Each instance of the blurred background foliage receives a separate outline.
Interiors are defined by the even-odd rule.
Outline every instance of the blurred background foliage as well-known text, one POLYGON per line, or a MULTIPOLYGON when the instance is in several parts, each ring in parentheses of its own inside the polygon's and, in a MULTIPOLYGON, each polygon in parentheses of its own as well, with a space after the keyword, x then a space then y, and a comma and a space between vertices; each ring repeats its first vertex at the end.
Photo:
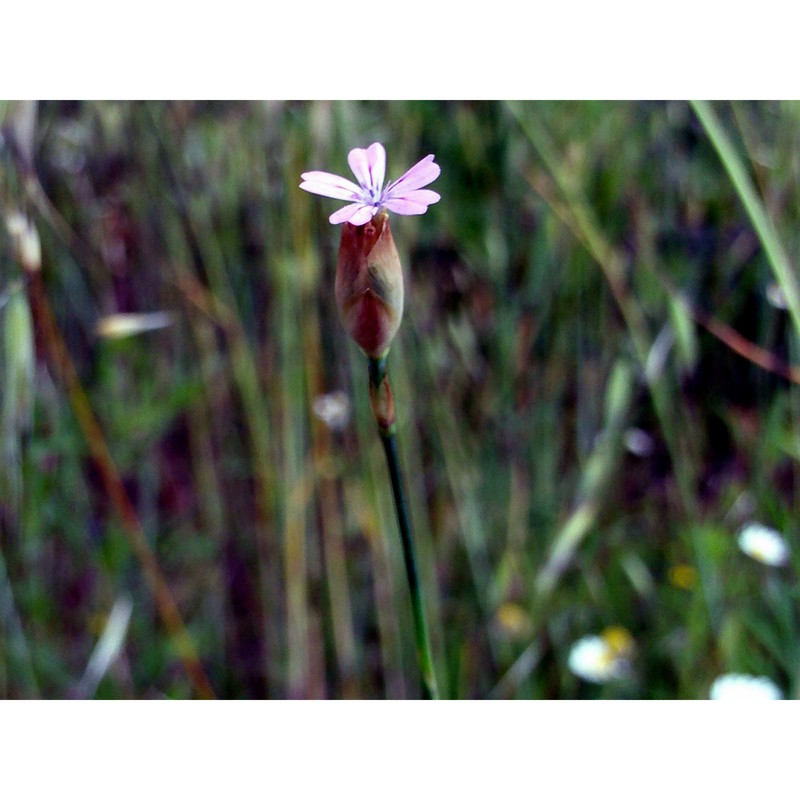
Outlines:
MULTIPOLYGON (((332 295, 339 230, 326 221, 338 204, 298 190, 300 172, 318 168, 345 175, 349 149, 383 141, 391 179, 430 152, 443 168, 434 188, 443 198, 422 217, 393 218, 393 231, 407 271, 407 311, 389 360, 440 689, 450 698, 704 698, 714 677, 726 671, 767 675, 791 696, 800 688, 800 623, 795 550, 784 568, 761 565, 736 548, 736 532, 752 519, 774 527, 794 546, 798 538, 798 444, 797 339, 775 274, 729 175, 692 107, 684 103, 394 102, 52 102, 0 105, 0 329, 2 333, 2 479, 0 483, 0 697, 402 698, 419 696, 408 596, 383 456, 369 410, 365 359, 340 328, 332 295), (611 629, 624 639, 630 667, 613 682, 584 682, 568 668, 575 641, 611 629), (40 240, 41 272, 26 266, 25 235, 40 240)), ((792 263, 800 249, 800 105, 789 103, 713 104, 792 263)))

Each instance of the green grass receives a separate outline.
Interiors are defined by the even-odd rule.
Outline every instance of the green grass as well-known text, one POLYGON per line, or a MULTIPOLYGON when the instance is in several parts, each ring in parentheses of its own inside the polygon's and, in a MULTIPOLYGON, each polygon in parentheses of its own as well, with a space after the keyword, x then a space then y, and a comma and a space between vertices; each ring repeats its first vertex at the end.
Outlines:
POLYGON ((443 198, 423 216, 392 219, 406 277, 406 312, 388 363, 440 693, 447 698, 697 698, 725 671, 768 675, 791 697, 800 691, 797 524, 799 506, 798 387, 743 358, 694 321, 688 307, 698 308, 786 363, 800 363, 796 345, 797 293, 791 266, 798 251, 800 105, 787 104, 393 102, 289 103, 41 103, 32 144, 40 192, 14 154, 16 103, 5 104, 0 169, 0 323, 3 345, 0 394, 3 452, 0 506, 0 696, 65 697, 74 695, 116 599, 130 597, 133 611, 122 648, 96 688, 97 697, 189 697, 197 694, 114 503, 105 489, 63 379, 39 342, 35 370, 26 349, 24 273, 5 223, 14 209, 28 213, 41 236, 43 288, 139 522, 213 689, 219 697, 417 697, 418 680, 411 615, 386 468, 369 407, 365 360, 340 327, 332 294, 339 231, 326 221, 338 203, 299 191, 300 172, 319 168, 346 175, 349 149, 384 142, 390 179, 430 152, 443 169, 434 187, 443 198), (603 686, 582 682, 566 666, 573 642, 613 626, 624 626, 635 640, 632 673, 603 686), (778 570, 754 562, 737 549, 735 533, 750 518, 780 529, 792 548, 791 564, 778 570), (177 315, 173 326, 117 341, 96 337, 96 321, 109 313, 167 311, 177 315), (311 410, 317 395, 345 391, 353 410, 345 428, 331 431, 311 410), (631 427, 649 435, 652 451, 636 456, 624 443, 631 427), (773 280, 784 290, 790 312, 772 307, 765 293, 773 280), (675 567, 688 568, 695 581, 675 581, 675 567))

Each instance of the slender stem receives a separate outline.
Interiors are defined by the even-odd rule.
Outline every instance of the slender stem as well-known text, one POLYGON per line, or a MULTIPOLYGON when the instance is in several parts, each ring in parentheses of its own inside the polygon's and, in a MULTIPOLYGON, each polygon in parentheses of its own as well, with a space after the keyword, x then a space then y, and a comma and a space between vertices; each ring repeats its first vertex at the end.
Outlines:
POLYGON ((174 598, 147 539, 136 511, 114 463, 104 435, 79 379, 78 374, 49 303, 39 272, 30 275, 29 291, 35 324, 47 356, 65 384, 72 407, 109 498, 115 507, 132 550, 140 562, 144 576, 153 593, 158 612, 179 656, 187 676, 198 696, 203 699, 215 699, 215 694, 203 667, 193 641, 185 626, 174 598))
POLYGON ((370 359, 369 366, 371 400, 387 461, 400 533, 407 579, 410 591, 417 653, 421 674, 423 699, 438 699, 438 694, 422 593, 417 566, 415 551, 403 477, 398 455, 393 403, 390 385, 386 377, 385 357, 380 359, 370 359))
POLYGON ((415 551, 407 508, 403 481, 397 452, 396 433, 381 437, 387 459, 400 532, 406 571, 411 597, 417 652, 422 674, 423 694, 425 699, 434 699, 438 696, 421 589, 416 562, 415 551))
POLYGON ((774 225, 745 168, 733 144, 707 101, 692 101, 690 103, 717 152, 752 223, 776 278, 786 298, 790 315, 793 321, 796 333, 800 337, 800 285, 774 225))

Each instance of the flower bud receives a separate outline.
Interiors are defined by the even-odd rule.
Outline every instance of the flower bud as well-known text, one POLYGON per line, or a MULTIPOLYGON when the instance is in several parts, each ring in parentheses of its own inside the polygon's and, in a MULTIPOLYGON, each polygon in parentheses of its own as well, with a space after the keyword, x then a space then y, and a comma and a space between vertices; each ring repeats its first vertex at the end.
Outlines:
POLYGON ((379 358, 386 353, 399 327, 402 315, 404 290, 401 263, 393 240, 387 212, 379 212, 369 222, 360 226, 344 223, 342 231, 335 284, 335 295, 340 317, 345 328, 366 355, 371 358, 379 358))

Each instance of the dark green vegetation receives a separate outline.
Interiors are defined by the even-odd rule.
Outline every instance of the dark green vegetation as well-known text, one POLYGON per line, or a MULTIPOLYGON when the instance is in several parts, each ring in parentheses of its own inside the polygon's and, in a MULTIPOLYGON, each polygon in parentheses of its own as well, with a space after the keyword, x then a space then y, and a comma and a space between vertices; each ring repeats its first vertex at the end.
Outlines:
MULTIPOLYGON (((332 296, 338 232, 326 219, 341 204, 299 191, 300 173, 311 168, 346 174, 348 149, 382 141, 392 179, 429 152, 437 154, 441 201, 420 218, 392 218, 393 232, 406 268, 406 313, 388 361, 397 407, 398 429, 441 695, 461 698, 704 697, 717 674, 734 671, 768 675, 790 696, 800 688, 800 622, 795 551, 782 569, 763 566, 738 551, 735 535, 744 521, 759 519, 798 543, 800 395, 782 365, 800 362, 790 315, 767 300, 775 275, 741 199, 695 111, 684 103, 42 103, 32 128, 18 105, 0 106, 5 129, 0 156, 0 328, 3 332, 0 558, 0 697, 190 697, 202 692, 197 661, 170 609, 177 609, 209 682, 219 697, 409 697, 419 692, 410 607, 383 450, 370 413, 366 362, 339 325, 332 296), (601 686, 583 683, 566 668, 572 643, 614 624, 628 629, 636 644, 630 678, 601 686), (118 658, 93 681, 81 678, 116 599, 132 601, 129 629, 118 658), (5 224, 14 210, 26 211, 42 238, 42 283, 24 274, 5 224), (97 321, 114 312, 173 312, 173 325, 119 340, 96 334, 97 321), (312 412, 316 397, 338 390, 350 398, 353 413, 344 428, 331 430, 312 412), (38 359, 25 355, 28 298, 33 302, 38 359), (76 382, 55 354, 61 336, 77 372, 76 382), (772 371, 756 365, 753 344, 773 354, 772 371), (49 304, 57 326, 48 335, 37 297, 49 304), (630 448, 632 428, 646 447, 630 448), (103 454, 91 414, 109 449, 103 454)), ((800 251, 800 105, 762 104, 713 105, 792 264, 800 251)))

